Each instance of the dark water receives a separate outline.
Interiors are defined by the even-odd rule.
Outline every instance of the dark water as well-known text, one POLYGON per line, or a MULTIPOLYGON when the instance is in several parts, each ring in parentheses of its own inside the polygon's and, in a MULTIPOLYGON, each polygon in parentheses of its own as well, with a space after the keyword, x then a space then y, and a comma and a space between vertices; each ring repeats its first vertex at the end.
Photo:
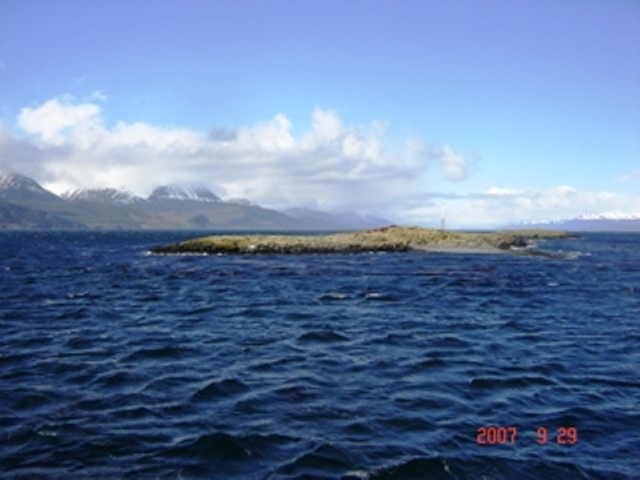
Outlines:
POLYGON ((575 253, 569 261, 502 256, 413 253, 321 256, 151 256, 144 253, 152 246, 183 238, 186 234, 154 233, 46 234, 0 233, 0 477, 5 478, 202 478, 275 479, 313 478, 386 479, 609 479, 640 478, 640 234, 582 236, 579 240, 550 243, 545 247, 575 253), (547 428, 547 442, 541 445, 542 430, 547 428))

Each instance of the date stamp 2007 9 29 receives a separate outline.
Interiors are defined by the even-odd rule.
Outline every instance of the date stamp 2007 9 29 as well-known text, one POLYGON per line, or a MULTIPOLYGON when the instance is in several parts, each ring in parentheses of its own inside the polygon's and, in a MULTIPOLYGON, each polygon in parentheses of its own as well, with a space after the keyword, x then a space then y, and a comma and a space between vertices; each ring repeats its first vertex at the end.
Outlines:
MULTIPOLYGON (((478 427, 476 434, 476 443, 482 445, 492 445, 515 444, 518 438, 518 427, 489 426, 478 427)), ((537 443, 541 445, 548 443, 549 441, 564 445, 575 445, 578 441, 578 431, 576 427, 559 427, 550 433, 548 428, 541 426, 536 429, 535 433, 537 443)))

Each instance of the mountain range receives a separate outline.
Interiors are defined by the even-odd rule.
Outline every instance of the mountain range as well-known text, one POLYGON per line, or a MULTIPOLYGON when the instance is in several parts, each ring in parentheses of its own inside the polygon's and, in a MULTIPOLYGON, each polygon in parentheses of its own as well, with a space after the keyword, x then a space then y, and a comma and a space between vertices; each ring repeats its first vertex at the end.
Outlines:
POLYGON ((583 215, 573 218, 558 220, 544 220, 528 222, 522 222, 509 228, 538 228, 565 231, 584 232, 640 232, 640 214, 630 214, 615 212, 597 214, 589 214, 583 215))
POLYGON ((176 185, 160 185, 146 198, 125 191, 112 188, 84 189, 68 192, 59 196, 47 190, 33 179, 21 174, 0 175, 0 230, 85 230, 89 229, 122 230, 156 229, 243 230, 257 231, 274 230, 309 231, 353 230, 390 225, 386 220, 349 213, 336 214, 301 208, 283 212, 261 207, 245 199, 224 200, 203 186, 189 188, 176 185))
MULTIPOLYGON (((332 213, 305 208, 292 208, 282 211, 264 208, 245 199, 224 200, 204 186, 186 188, 178 185, 164 185, 156 187, 146 199, 130 192, 113 188, 83 189, 67 192, 59 196, 42 187, 36 180, 21 174, 13 173, 0 176, 0 230, 86 230, 99 229, 110 230, 171 229, 271 231, 333 231, 366 229, 390 225, 389 221, 374 217, 364 216, 351 212, 332 213)), ((523 222, 506 228, 538 228, 567 231, 619 231, 640 232, 640 214, 633 215, 610 212, 596 215, 583 215, 572 219, 523 222)))

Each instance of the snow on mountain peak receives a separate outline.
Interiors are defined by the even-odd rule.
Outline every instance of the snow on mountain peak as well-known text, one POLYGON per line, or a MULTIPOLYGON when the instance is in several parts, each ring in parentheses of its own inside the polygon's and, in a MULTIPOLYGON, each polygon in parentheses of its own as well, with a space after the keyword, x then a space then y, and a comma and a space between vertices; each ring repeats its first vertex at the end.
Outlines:
POLYGON ((144 199, 130 192, 113 188, 101 188, 99 189, 83 189, 67 192, 62 195, 63 198, 70 201, 87 201, 112 204, 134 204, 144 201, 144 199))
POLYGON ((186 201, 209 202, 219 202, 221 201, 219 197, 205 187, 201 186, 190 188, 184 188, 174 184, 158 186, 149 196, 149 200, 169 200, 186 201))
POLYGON ((610 212, 606 212, 598 214, 584 214, 576 218, 579 220, 640 220, 640 213, 629 213, 617 211, 610 212))
POLYGON ((12 201, 40 202, 41 201, 60 201, 59 197, 45 189, 36 181, 22 174, 13 173, 11 174, 0 174, 0 198, 12 201))
POLYGON ((4 174, 0 175, 0 190, 27 190, 37 192, 45 191, 43 190, 45 189, 34 180, 22 174, 13 173, 11 174, 4 174))

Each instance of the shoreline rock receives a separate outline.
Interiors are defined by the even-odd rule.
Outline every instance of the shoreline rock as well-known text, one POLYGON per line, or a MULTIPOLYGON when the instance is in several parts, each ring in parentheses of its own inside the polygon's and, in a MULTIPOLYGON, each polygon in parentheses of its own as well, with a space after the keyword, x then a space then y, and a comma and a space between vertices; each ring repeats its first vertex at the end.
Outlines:
POLYGON ((182 242, 150 249, 153 254, 203 254, 207 255, 226 254, 332 254, 382 252, 424 252, 490 254, 516 254, 555 257, 554 253, 531 249, 531 242, 538 239, 571 238, 566 232, 539 230, 506 231, 483 233, 458 232, 414 227, 391 226, 371 230, 323 235, 215 235, 192 239, 182 242))

